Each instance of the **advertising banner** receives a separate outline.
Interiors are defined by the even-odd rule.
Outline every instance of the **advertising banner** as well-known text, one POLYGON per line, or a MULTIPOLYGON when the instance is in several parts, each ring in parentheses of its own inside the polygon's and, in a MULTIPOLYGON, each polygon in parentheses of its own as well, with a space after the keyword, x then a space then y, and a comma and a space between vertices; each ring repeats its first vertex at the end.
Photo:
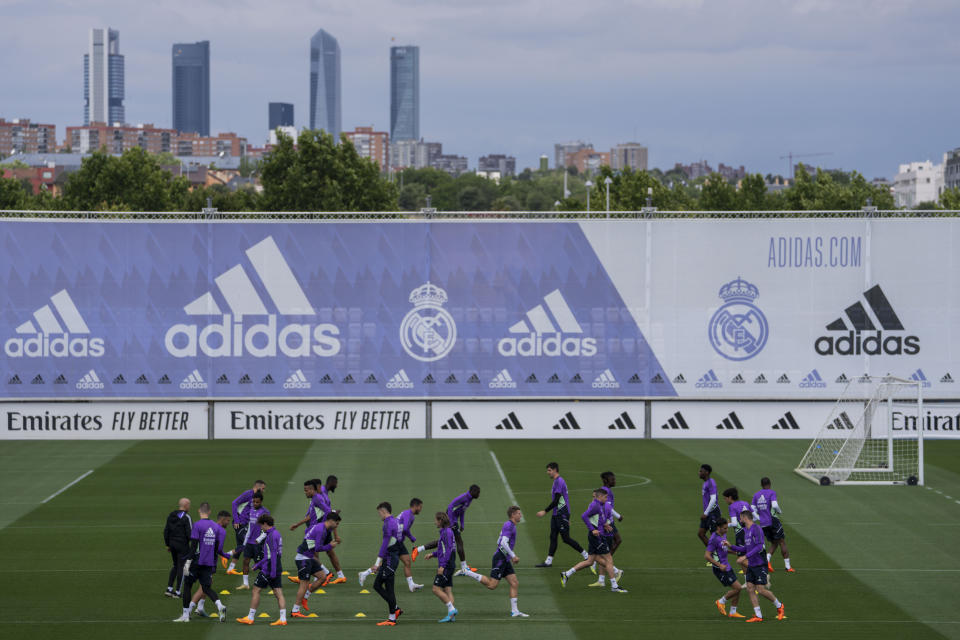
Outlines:
POLYGON ((159 403, 107 402, 95 403, 19 403, 2 402, 0 408, 0 440, 167 440, 206 439, 208 435, 208 408, 206 403, 195 402, 159 403))
POLYGON ((691 402, 663 401, 651 403, 651 436, 656 439, 697 438, 724 439, 812 439, 817 436, 834 406, 832 402, 715 402, 711 401, 691 402))
POLYGON ((426 406, 424 402, 381 402, 377 403, 339 402, 304 402, 251 403, 247 402, 217 402, 214 407, 214 439, 422 439, 426 437, 426 406))
POLYGON ((446 402, 432 402, 432 438, 518 439, 527 438, 551 439, 642 438, 644 434, 644 401, 598 402, 446 402))

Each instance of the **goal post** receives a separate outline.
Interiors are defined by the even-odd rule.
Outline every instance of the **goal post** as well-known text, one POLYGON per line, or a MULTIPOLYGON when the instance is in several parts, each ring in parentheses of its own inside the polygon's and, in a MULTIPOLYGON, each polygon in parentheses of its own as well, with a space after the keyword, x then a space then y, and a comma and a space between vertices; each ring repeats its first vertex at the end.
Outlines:
POLYGON ((861 485, 924 484, 923 445, 924 426, 923 415, 922 382, 886 376, 878 377, 863 376, 849 382, 794 472, 820 485, 840 484, 861 485))

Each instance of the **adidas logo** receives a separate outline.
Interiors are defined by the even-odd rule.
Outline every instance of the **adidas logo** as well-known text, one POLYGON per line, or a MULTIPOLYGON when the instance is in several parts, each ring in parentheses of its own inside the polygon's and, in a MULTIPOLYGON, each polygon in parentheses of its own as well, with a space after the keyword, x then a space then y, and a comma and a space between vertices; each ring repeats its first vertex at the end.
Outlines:
POLYGON ((8 379, 8 384, 13 385, 17 385, 22 384, 22 382, 18 374, 14 374, 11 378, 8 379))
POLYGON ((731 383, 736 384, 745 384, 745 380, 742 375, 738 373, 731 381, 731 383))
POLYGON ((507 417, 503 419, 501 423, 496 425, 495 430, 523 430, 523 428, 514 412, 510 412, 507 417))
POLYGON ((744 428, 735 412, 731 412, 714 428, 718 430, 743 430, 744 428))
POLYGON ((434 378, 431 373, 428 373, 422 381, 422 383, 427 384, 433 384, 436 382, 434 378))
POLYGON ((695 385, 696 388, 720 388, 723 386, 714 372, 711 368, 699 379, 695 385))
POLYGON ((855 425, 846 412, 841 412, 834 420, 826 425, 826 428, 830 430, 854 430, 855 425))
POLYGON ((675 430, 681 429, 686 430, 690 429, 681 413, 679 411, 674 413, 672 417, 667 420, 667 422, 661 425, 661 429, 666 430, 668 429, 675 430))
POLYGON ((791 382, 788 376, 784 373, 777 379, 777 383, 780 384, 788 384, 791 382))
POLYGON ((352 374, 347 374, 342 380, 343 385, 344 384, 354 384, 355 382, 354 378, 353 378, 352 374))
POLYGON ((581 428, 571 412, 567 412, 558 422, 558 423, 552 426, 553 430, 580 430, 581 428))
POLYGON ((839 384, 845 384, 849 382, 849 380, 845 374, 846 373, 842 373, 841 375, 836 378, 835 382, 839 384))
POLYGON ((576 373, 570 380, 569 382, 572 383, 582 383, 583 381, 581 376, 580 373, 576 373))
POLYGON ((823 380, 818 371, 814 369, 805 376, 798 385, 801 388, 825 388, 826 384, 823 380))
POLYGON ((606 369, 594 380, 591 386, 596 389, 615 389, 620 388, 620 383, 615 378, 610 369, 606 369))
POLYGON ((459 412, 455 412, 452 418, 445 423, 442 424, 440 428, 443 430, 468 430, 469 428, 459 412))
POLYGON ((36 385, 41 385, 45 384, 45 382, 42 376, 43 375, 38 374, 31 380, 31 384, 36 385))
POLYGON ((455 375, 451 373, 447 377, 444 381, 444 384, 457 384, 458 380, 455 375))
POLYGON ((470 384, 480 384, 480 380, 479 376, 475 373, 474 373, 469 377, 467 382, 470 384))
POLYGON ((879 284, 874 286, 862 294, 873 314, 873 318, 859 300, 844 310, 848 323, 842 316, 825 326, 827 331, 847 333, 837 338, 831 335, 819 336, 814 344, 815 351, 821 356, 836 355, 917 355, 920 350, 919 337, 914 335, 884 335, 883 331, 892 331, 903 332, 905 329, 879 284))
POLYGON ((67 384, 67 380, 65 376, 61 374, 55 379, 54 384, 67 384))
POLYGON ((333 384, 333 380, 331 376, 328 374, 324 374, 324 376, 320 379, 320 383, 323 384, 333 384))
POLYGON ((675 384, 685 384, 686 382, 685 378, 682 373, 676 376, 673 380, 674 385, 675 384))
POLYGON ((127 384, 126 380, 125 379, 122 374, 120 374, 114 378, 112 382, 112 384, 127 384))
POLYGON ((386 384, 386 388, 391 389, 412 389, 414 385, 406 373, 404 369, 400 369, 394 376, 390 378, 386 384))
POLYGON ((533 384, 538 383, 538 379, 534 373, 532 373, 527 377, 525 382, 528 384, 533 384))
POLYGON ((940 383, 946 384, 953 383, 954 381, 950 374, 951 373, 947 373, 940 379, 940 383))
POLYGON ((559 378, 558 374, 554 373, 549 377, 548 382, 549 383, 560 383, 561 381, 560 376, 559 378))
POLYGON ((239 380, 239 384, 252 384, 252 380, 248 374, 243 374, 239 380))
POLYGON ((182 389, 207 389, 208 385, 203 379, 198 369, 194 369, 188 376, 182 380, 179 386, 182 389))
MULTIPOLYGON (((224 308, 212 292, 207 292, 184 306, 184 312, 189 316, 221 316, 221 321, 203 325, 178 323, 170 327, 165 334, 165 347, 170 354, 179 358, 196 357, 199 353, 210 358, 251 356, 257 358, 284 356, 289 358, 318 356, 329 357, 340 353, 339 327, 328 323, 315 324, 293 323, 278 326, 278 314, 269 312, 243 265, 239 263, 214 279, 224 308), (246 316, 264 316, 266 321, 244 326, 246 316)), ((315 316, 316 313, 272 237, 268 237, 245 251, 251 266, 281 316, 315 316)))
POLYGON ((627 412, 623 412, 613 423, 608 426, 608 430, 636 430, 636 427, 627 412))
POLYGON ((99 378, 95 370, 91 369, 88 373, 83 376, 75 385, 78 390, 99 390, 104 388, 104 383, 99 378))
POLYGON ((161 384, 171 384, 171 381, 169 377, 165 374, 159 379, 158 383, 161 384))
POLYGON ((261 384, 274 384, 275 382, 271 374, 268 373, 261 381, 261 384))
POLYGON ((663 377, 660 373, 658 373, 651 379, 651 383, 656 384, 663 384, 665 381, 663 377))
POLYGON ((911 373, 910 379, 915 381, 920 382, 922 387, 927 388, 931 386, 931 384, 926 377, 922 369, 918 368, 912 375, 911 373))
POLYGON ((764 374, 761 373, 761 374, 756 377, 753 382, 755 384, 767 384, 768 382, 764 374))
POLYGON ((799 430, 799 426, 791 412, 787 411, 778 421, 771 426, 771 430, 799 430))
POLYGON ((506 369, 502 369, 488 384, 488 387, 492 389, 497 389, 516 388, 517 386, 516 382, 512 379, 509 373, 506 369))
POLYGON ((375 375, 371 373, 367 377, 364 381, 364 384, 376 384, 379 382, 378 381, 375 375))
POLYGON ((50 297, 50 304, 45 304, 33 312, 33 320, 28 320, 15 328, 16 335, 29 337, 11 337, 4 342, 4 352, 9 357, 102 357, 105 351, 104 339, 100 337, 89 337, 90 329, 67 291, 63 289, 50 297))
POLYGON ((286 379, 283 385, 283 389, 310 389, 312 385, 306 378, 302 370, 303 369, 297 369, 286 379))
POLYGON ((229 384, 229 379, 227 375, 226 374, 222 374, 216 379, 216 384, 229 384))
POLYGON ((637 373, 634 373, 628 380, 628 384, 637 384, 641 383, 641 379, 637 373))
POLYGON ((539 304, 526 312, 526 318, 509 327, 508 332, 513 335, 525 334, 525 337, 507 337, 500 340, 497 345, 499 353, 504 356, 519 356, 523 357, 540 356, 576 356, 591 357, 597 354, 597 343, 594 337, 581 337, 583 330, 558 288, 557 288, 542 299, 545 304, 539 304))
POLYGON ((864 374, 857 378, 858 383, 865 384, 867 384, 871 382, 871 378, 868 374, 864 374))
POLYGON ((149 384, 149 382, 145 374, 142 374, 135 380, 135 384, 149 384))

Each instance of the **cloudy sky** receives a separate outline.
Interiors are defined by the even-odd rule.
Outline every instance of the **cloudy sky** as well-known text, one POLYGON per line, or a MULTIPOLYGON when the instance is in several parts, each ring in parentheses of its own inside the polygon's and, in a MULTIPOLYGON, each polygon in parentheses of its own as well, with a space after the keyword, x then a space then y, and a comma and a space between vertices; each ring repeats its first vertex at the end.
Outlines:
POLYGON ((668 167, 701 159, 746 167, 750 171, 786 173, 785 153, 831 153, 811 160, 832 168, 858 169, 869 177, 894 175, 900 162, 930 159, 939 162, 943 152, 959 146, 960 3, 953 0, 547 0, 352 0, 348 2, 272 0, 168 0, 157 4, 124 0, 0 0, 0 118, 24 117, 56 124, 62 140, 67 125, 83 124, 82 60, 91 27, 118 28, 126 67, 126 110, 128 122, 171 126, 171 47, 174 42, 211 41, 211 126, 214 131, 235 131, 259 146, 266 138, 268 101, 294 102, 298 127, 308 125, 309 37, 321 27, 338 38, 342 51, 343 127, 370 125, 389 131, 389 47, 395 43, 421 46, 421 133, 426 139, 444 142, 444 152, 468 156, 473 167, 479 155, 501 152, 517 156, 519 166, 534 166, 542 153, 553 159, 553 143, 581 139, 602 150, 631 139, 649 145, 651 166, 668 167))

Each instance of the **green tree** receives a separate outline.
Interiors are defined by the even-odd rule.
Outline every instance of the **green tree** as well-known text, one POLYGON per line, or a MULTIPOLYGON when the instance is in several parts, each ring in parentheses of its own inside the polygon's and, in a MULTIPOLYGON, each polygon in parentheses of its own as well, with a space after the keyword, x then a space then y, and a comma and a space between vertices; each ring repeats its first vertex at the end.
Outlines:
POLYGON ((172 179, 170 172, 161 167, 156 157, 139 148, 132 148, 119 157, 114 157, 101 150, 84 159, 80 170, 69 176, 64 187, 64 204, 71 210, 169 211, 176 208, 187 188, 187 181, 183 178, 172 179))
POLYGON ((724 177, 717 173, 713 173, 704 182, 699 203, 699 207, 704 210, 711 211, 732 211, 738 208, 738 198, 736 190, 724 177))
POLYGON ((21 182, 14 178, 4 178, 0 172, 0 209, 15 210, 21 210, 30 208, 30 202, 32 194, 32 190, 25 189, 21 182))
POLYGON ((949 189, 945 189, 941 195, 940 202, 944 209, 951 210, 960 210, 960 187, 956 187, 949 189))
POLYGON ((742 179, 738 193, 738 209, 743 210, 761 210, 765 208, 767 191, 766 186, 766 182, 761 174, 748 174, 742 179))
POLYGON ((397 209, 397 188, 382 176, 376 163, 358 155, 355 146, 344 136, 339 144, 335 144, 333 136, 325 132, 305 130, 299 134, 296 149, 291 138, 281 136, 277 145, 260 165, 264 208, 269 211, 388 211, 397 209))

